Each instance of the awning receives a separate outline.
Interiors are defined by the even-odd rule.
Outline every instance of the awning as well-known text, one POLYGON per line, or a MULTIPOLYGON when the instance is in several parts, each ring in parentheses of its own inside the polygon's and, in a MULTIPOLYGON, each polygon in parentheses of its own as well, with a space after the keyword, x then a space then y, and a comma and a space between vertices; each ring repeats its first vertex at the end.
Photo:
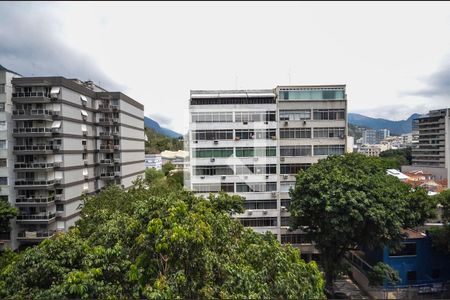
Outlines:
POLYGON ((53 121, 52 126, 52 128, 60 128, 61 126, 61 121, 53 121))
POLYGON ((81 115, 87 117, 88 115, 88 114, 85 110, 81 110, 81 115))
POLYGON ((87 102, 87 98, 83 95, 80 96, 81 101, 87 102))
POLYGON ((87 132, 87 128, 86 124, 81 124, 81 129, 83 132, 87 132))

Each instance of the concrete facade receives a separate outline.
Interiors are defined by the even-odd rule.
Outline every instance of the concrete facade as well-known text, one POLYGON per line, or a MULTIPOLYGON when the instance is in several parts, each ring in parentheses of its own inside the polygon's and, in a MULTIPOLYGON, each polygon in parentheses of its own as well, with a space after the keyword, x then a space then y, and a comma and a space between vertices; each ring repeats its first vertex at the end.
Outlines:
POLYGON ((13 230, 10 235, 10 247, 15 248, 25 244, 35 243, 52 236, 57 232, 68 230, 79 217, 83 195, 96 193, 109 184, 115 183, 127 188, 131 186, 133 181, 144 172, 144 138, 143 105, 123 94, 115 92, 108 92, 92 83, 61 77, 25 77, 11 79, 12 123, 8 130, 12 133, 10 158, 13 162, 8 169, 13 171, 14 176, 10 183, 11 188, 9 201, 19 209, 19 215, 13 223, 13 230))
POLYGON ((275 89, 259 90, 205 91, 191 91, 190 99, 189 166, 190 179, 187 183, 189 189, 206 196, 211 192, 225 191, 245 197, 245 213, 236 216, 245 226, 251 227, 258 232, 270 231, 276 235, 281 242, 293 244, 304 248, 302 253, 318 253, 301 232, 289 232, 289 208, 290 202, 289 189, 295 185, 295 174, 321 159, 333 154, 342 154, 346 152, 347 124, 347 103, 344 85, 331 85, 329 86, 279 86, 275 89))

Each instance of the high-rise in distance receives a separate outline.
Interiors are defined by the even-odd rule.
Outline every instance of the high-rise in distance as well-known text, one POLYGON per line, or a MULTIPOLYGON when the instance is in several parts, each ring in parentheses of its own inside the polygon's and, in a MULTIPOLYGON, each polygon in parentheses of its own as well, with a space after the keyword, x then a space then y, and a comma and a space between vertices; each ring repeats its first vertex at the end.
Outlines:
POLYGON ((347 137, 347 98, 345 85, 307 85, 303 86, 279 86, 273 89, 253 90, 192 90, 190 94, 189 168, 190 176, 186 183, 191 190, 202 195, 223 191, 245 197, 245 213, 236 216, 244 226, 251 227, 258 232, 270 231, 275 234, 281 242, 301 246, 304 254, 314 252, 313 247, 308 247, 309 243, 300 231, 289 231, 289 208, 290 202, 289 189, 294 186, 297 173, 329 155, 339 155, 345 153, 347 137))

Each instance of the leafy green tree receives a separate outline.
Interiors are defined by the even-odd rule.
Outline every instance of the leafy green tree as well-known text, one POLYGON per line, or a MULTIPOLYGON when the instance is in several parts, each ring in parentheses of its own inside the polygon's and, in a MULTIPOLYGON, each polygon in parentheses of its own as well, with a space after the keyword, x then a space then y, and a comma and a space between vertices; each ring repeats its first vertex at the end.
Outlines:
POLYGON ((423 189, 412 190, 410 186, 387 174, 383 163, 379 158, 368 157, 357 153, 338 156, 330 156, 298 174, 295 187, 291 192, 291 213, 294 228, 302 226, 315 242, 318 249, 321 253, 321 263, 326 275, 328 288, 332 290, 333 282, 340 271, 344 269, 343 257, 346 252, 359 246, 373 248, 385 245, 398 246, 403 237, 401 229, 405 227, 412 227, 422 223, 433 214, 433 203, 423 189))
POLYGON ((411 147, 407 147, 409 148, 399 149, 392 149, 384 151, 380 153, 380 158, 386 163, 386 167, 390 168, 399 169, 404 165, 410 165, 412 161, 411 147))
POLYGON ((168 176, 171 171, 175 170, 175 165, 171 162, 169 161, 162 165, 162 171, 166 177, 167 176, 168 176))
POLYGON ((382 286, 385 280, 386 281, 393 285, 398 284, 401 280, 401 279, 398 272, 394 269, 388 265, 381 262, 378 262, 374 267, 373 265, 373 270, 368 274, 369 284, 373 286, 382 286))
POLYGON ((300 257, 299 251, 291 247, 282 247, 272 234, 261 235, 243 227, 237 220, 230 218, 230 214, 243 211, 242 198, 221 193, 205 199, 182 189, 175 189, 165 180, 158 180, 148 183, 143 180, 137 180, 134 186, 126 191, 116 186, 111 186, 96 196, 86 197, 82 211, 81 218, 69 232, 25 250, 0 270, 0 298, 26 299, 31 296, 36 299, 58 299, 77 298, 86 299, 199 298, 323 298, 323 278, 315 263, 305 263, 300 257))
POLYGON ((428 232, 431 238, 433 246, 443 254, 450 254, 450 223, 449 225, 450 219, 450 190, 445 190, 439 194, 434 197, 437 203, 441 206, 442 214, 441 216, 442 220, 443 226, 437 227, 433 227, 428 230, 428 232))
POLYGON ((175 139, 167 137, 158 133, 152 129, 148 128, 145 128, 145 133, 147 137, 147 141, 145 143, 145 154, 158 154, 165 150, 175 151, 179 150, 183 150, 184 146, 183 141, 179 139, 175 139))
POLYGON ((4 200, 0 200, 0 232, 8 232, 11 230, 10 225, 10 220, 13 218, 17 216, 18 212, 16 208, 11 206, 8 202, 4 200))

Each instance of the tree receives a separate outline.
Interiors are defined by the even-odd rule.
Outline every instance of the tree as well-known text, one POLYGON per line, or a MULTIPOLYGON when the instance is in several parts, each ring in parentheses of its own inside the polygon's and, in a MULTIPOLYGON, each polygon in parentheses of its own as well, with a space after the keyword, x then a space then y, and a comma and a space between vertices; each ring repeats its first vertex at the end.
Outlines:
POLYGON ((433 246, 443 254, 450 254, 450 223, 449 225, 450 217, 450 190, 445 190, 439 194, 434 197, 436 201, 441 207, 442 214, 441 215, 443 226, 441 227, 433 227, 428 230, 428 234, 429 234, 432 241, 433 246))
POLYGON ((183 140, 171 138, 160 134, 153 130, 149 128, 145 128, 145 133, 148 139, 145 143, 145 154, 158 154, 165 150, 175 151, 180 150, 184 148, 183 140))
POLYGON ((400 149, 392 149, 384 151, 380 153, 380 157, 384 161, 385 161, 387 167, 389 168, 400 169, 401 166, 406 165, 410 165, 412 161, 411 147, 406 147, 408 148, 400 149))
POLYGON ((393 247, 398 247, 403 236, 400 230, 404 227, 412 227, 422 223, 425 219, 431 216, 433 211, 433 204, 423 189, 412 190, 410 186, 387 174, 383 163, 379 158, 369 157, 359 154, 348 154, 340 156, 330 156, 298 174, 295 187, 291 192, 291 213, 294 229, 303 226, 307 233, 315 242, 318 249, 321 253, 321 262, 326 275, 328 288, 332 291, 333 283, 338 273, 344 268, 342 259, 346 251, 354 249, 358 246, 373 248, 389 245, 393 247))
POLYGON ((382 286, 385 280, 389 283, 394 285, 400 282, 402 280, 401 279, 398 272, 388 265, 381 262, 378 262, 374 267, 373 265, 373 270, 368 274, 369 284, 373 286, 382 286))
POLYGON ((171 171, 174 170, 175 170, 175 165, 171 162, 169 161, 162 165, 162 170, 165 176, 168 176, 171 171))
POLYGON ((9 264, 0 270, 0 298, 29 298, 31 294, 34 299, 87 298, 130 298, 135 299, 150 298, 323 298, 323 278, 315 263, 305 263, 300 257, 299 251, 291 247, 282 247, 272 234, 261 235, 243 227, 237 220, 230 218, 230 214, 243 211, 242 198, 221 193, 205 199, 182 189, 174 189, 164 180, 156 180, 149 184, 142 180, 137 180, 134 187, 127 190, 114 186, 109 187, 96 196, 86 197, 82 211, 81 218, 73 229, 22 252, 9 264))
POLYGON ((8 202, 4 200, 0 200, 0 232, 8 232, 11 230, 10 225, 10 220, 15 217, 16 217, 18 212, 16 208, 11 206, 8 202))

